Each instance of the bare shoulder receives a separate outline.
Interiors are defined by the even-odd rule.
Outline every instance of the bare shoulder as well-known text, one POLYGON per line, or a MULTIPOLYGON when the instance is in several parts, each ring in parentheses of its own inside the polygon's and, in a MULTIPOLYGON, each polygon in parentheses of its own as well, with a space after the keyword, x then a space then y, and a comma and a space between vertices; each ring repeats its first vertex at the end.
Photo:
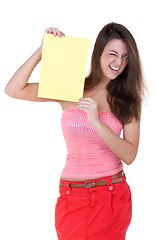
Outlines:
POLYGON ((60 104, 63 111, 67 108, 74 107, 75 106, 75 102, 68 101, 62 100, 58 100, 59 105, 60 104))
MULTIPOLYGON (((59 105, 60 104, 63 111, 67 108, 70 108, 75 107, 75 102, 63 100, 58 100, 59 105)), ((86 89, 83 93, 83 98, 90 97, 92 93, 91 91, 86 91, 86 89)))

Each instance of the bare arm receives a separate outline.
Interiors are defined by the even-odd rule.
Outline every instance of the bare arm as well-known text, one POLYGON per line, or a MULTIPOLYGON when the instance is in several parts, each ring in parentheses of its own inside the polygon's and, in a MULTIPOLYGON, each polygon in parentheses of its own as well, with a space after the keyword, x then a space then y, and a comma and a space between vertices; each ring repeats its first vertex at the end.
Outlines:
MULTIPOLYGON (((43 40, 41 45, 27 61, 18 69, 9 81, 4 89, 5 93, 11 97, 25 100, 36 101, 57 101, 52 99, 42 98, 38 97, 38 91, 39 83, 28 83, 29 78, 33 70, 40 61, 41 59, 42 54, 43 40)), ((45 31, 45 33, 49 33, 54 34, 63 35, 62 31, 61 33, 57 28, 47 28, 45 31)))
POLYGON ((132 163, 136 157, 138 149, 139 142, 140 128, 140 121, 138 120, 133 119, 131 122, 125 125, 124 124, 123 135, 123 139, 117 135, 106 125, 101 121, 99 120, 93 124, 93 125, 100 136, 111 150, 116 155, 123 161, 128 165, 132 163))
POLYGON ((12 77, 7 84, 5 88, 5 92, 12 96, 16 95, 19 91, 23 90, 26 86, 30 76, 32 72, 35 67, 39 62, 41 59, 41 55, 42 51, 41 48, 38 48, 30 58, 18 69, 12 77))

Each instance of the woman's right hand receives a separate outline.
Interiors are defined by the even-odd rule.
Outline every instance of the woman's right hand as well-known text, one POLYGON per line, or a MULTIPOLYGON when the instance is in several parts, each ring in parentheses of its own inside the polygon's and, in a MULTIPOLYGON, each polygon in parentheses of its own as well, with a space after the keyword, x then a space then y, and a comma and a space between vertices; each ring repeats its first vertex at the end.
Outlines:
MULTIPOLYGON (((61 31, 60 31, 56 28, 50 27, 52 28, 46 28, 44 32, 45 35, 46 33, 49 34, 54 34, 54 36, 55 36, 59 35, 57 36, 61 37, 66 35, 61 31)), ((42 52, 43 45, 43 42, 44 38, 43 36, 42 42, 40 48, 42 52)))

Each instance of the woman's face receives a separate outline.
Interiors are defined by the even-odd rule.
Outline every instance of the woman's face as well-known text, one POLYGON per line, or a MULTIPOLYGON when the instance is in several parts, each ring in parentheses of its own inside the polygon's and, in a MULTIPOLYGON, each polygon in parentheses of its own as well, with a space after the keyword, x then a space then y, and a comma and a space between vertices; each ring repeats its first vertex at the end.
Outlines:
POLYGON ((104 81, 107 80, 107 81, 115 79, 116 77, 122 73, 126 66, 128 61, 128 56, 127 49, 126 45, 124 41, 120 39, 111 39, 106 45, 104 49, 100 58, 100 64, 101 70, 103 74, 103 77, 102 77, 104 81))

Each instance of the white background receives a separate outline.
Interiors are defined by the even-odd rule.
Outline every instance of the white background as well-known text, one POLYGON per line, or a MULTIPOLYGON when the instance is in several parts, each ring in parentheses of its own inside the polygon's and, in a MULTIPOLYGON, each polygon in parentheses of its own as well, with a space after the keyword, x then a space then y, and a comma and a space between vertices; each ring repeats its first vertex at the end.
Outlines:
MULTIPOLYGON (((154 239, 160 239, 159 228, 160 201, 159 186, 160 179, 159 174, 159 136, 160 132, 159 127, 160 118, 159 109, 159 90, 160 86, 159 69, 160 43, 159 25, 160 19, 158 1, 109 1, 105 0, 95 1, 88 0, 74 1, 70 0, 64 1, 32 1, 15 1, 5 1, 1 7, 0 20, 1 41, 0 48, 1 57, 0 86, 0 137, 1 141, 0 160, 0 224, 1 228, 0 239, 5 240, 15 239, 20 240, 43 240, 57 239, 54 223, 54 208, 58 194, 58 185, 61 171, 65 163, 65 158, 67 153, 60 122, 62 111, 61 107, 58 103, 50 102, 36 102, 14 99, 4 93, 5 86, 14 73, 36 50, 40 46, 45 28, 50 27, 55 27, 64 32, 66 36, 86 37, 90 38, 90 43, 87 69, 88 73, 94 43, 97 35, 104 25, 112 21, 125 25, 131 32, 135 38, 138 46, 142 62, 149 94, 143 105, 139 150, 136 159, 130 166, 124 165, 124 169, 132 192, 133 206, 133 212, 132 221, 128 229, 126 239, 128 240, 143 239, 147 240, 154 239)), ((39 82, 40 62, 31 74, 29 82, 39 82)))

